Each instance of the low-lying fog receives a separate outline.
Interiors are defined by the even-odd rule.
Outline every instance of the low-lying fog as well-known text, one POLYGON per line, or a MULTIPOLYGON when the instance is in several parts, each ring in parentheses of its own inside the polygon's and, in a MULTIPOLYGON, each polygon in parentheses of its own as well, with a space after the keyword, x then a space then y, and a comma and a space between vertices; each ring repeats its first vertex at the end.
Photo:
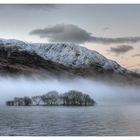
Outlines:
POLYGON ((88 94, 99 104, 116 104, 127 103, 131 104, 140 102, 140 89, 139 87, 131 86, 118 86, 106 84, 99 82, 89 80, 80 78, 76 78, 73 80, 67 80, 47 79, 48 80, 34 78, 34 79, 22 77, 18 78, 6 77, 1 77, 0 80, 0 102, 1 104, 5 103, 6 100, 13 99, 13 97, 33 96, 37 95, 41 95, 47 93, 48 91, 55 90, 59 92, 59 93, 63 93, 69 90, 76 90, 81 91, 88 94))

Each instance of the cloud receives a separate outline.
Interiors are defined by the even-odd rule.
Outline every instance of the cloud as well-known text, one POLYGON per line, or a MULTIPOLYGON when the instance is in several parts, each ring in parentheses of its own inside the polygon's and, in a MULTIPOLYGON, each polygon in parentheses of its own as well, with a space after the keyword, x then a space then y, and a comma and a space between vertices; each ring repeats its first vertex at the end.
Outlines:
POLYGON ((140 63, 134 65, 132 65, 127 68, 132 68, 135 67, 133 68, 140 66, 140 63))
POLYGON ((30 10, 44 10, 48 11, 54 9, 56 9, 56 5, 54 4, 23 4, 18 6, 20 6, 20 8, 24 8, 30 10))
POLYGON ((105 27, 104 26, 103 31, 105 31, 109 30, 109 27, 105 27))
POLYGON ((127 52, 135 48, 131 47, 133 46, 127 45, 120 45, 116 47, 112 47, 111 46, 110 51, 115 53, 118 54, 122 54, 127 52))
POLYGON ((113 38, 109 38, 97 37, 93 37, 92 35, 91 40, 93 42, 104 44, 112 44, 127 43, 135 43, 140 42, 140 37, 125 37, 113 38))
POLYGON ((89 33, 86 31, 82 29, 77 26, 70 24, 57 24, 57 25, 50 27, 49 27, 42 29, 36 29, 30 32, 31 35, 37 35, 41 37, 39 38, 49 38, 50 41, 55 42, 66 42, 83 43, 88 42, 90 38, 90 33, 89 33))
POLYGON ((36 29, 31 31, 30 34, 31 35, 36 35, 40 37, 41 38, 46 38, 50 40, 48 41, 57 42, 70 42, 84 44, 82 43, 90 42, 104 44, 109 44, 126 43, 135 43, 140 42, 140 37, 128 37, 110 38, 98 37, 94 36, 90 33, 83 29, 75 25, 71 24, 55 24, 57 25, 47 27, 43 29, 36 29))
POLYGON ((139 57, 140 55, 140 53, 132 55, 132 57, 139 57))
POLYGON ((20 9, 29 10, 37 10, 35 11, 40 10, 49 11, 57 8, 58 7, 54 4, 0 4, 0 9, 2 10, 3 9, 10 10, 8 9, 12 10, 10 9, 16 10, 14 9, 22 10, 20 9))

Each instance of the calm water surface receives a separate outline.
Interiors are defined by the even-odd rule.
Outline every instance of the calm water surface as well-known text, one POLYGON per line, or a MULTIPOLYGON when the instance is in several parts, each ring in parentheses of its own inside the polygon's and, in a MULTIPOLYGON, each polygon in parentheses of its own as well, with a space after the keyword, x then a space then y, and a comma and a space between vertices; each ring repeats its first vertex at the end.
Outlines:
POLYGON ((103 136, 108 135, 106 136, 113 135, 111 136, 124 135, 128 136, 131 135, 140 135, 140 105, 113 105, 115 106, 107 105, 97 105, 93 107, 37 107, 9 107, 0 105, 0 135, 22 135, 26 136, 26 135, 30 136, 34 135, 39 136, 65 136, 74 136, 72 135, 81 136, 99 136, 97 135, 103 136))

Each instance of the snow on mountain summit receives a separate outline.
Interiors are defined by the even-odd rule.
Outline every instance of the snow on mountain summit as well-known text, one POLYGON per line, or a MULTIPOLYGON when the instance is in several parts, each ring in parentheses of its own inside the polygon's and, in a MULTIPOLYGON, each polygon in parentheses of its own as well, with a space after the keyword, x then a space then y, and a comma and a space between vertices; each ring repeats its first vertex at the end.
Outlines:
POLYGON ((31 53, 34 52, 46 60, 50 60, 54 62, 56 62, 62 64, 66 66, 70 66, 76 68, 86 68, 91 66, 92 65, 96 65, 101 67, 106 70, 112 70, 116 72, 121 72, 125 70, 126 69, 122 67, 114 61, 110 60, 106 58, 102 55, 95 51, 87 49, 87 48, 71 43, 41 43, 29 43, 17 40, 12 39, 8 40, 4 39, 0 39, 0 45, 4 45, 6 47, 17 47, 20 51, 25 50, 31 52, 31 53))

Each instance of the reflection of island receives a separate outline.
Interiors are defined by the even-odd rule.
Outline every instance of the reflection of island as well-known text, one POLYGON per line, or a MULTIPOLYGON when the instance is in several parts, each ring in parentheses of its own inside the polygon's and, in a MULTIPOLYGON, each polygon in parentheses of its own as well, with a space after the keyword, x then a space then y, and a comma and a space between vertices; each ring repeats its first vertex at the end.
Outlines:
POLYGON ((20 98, 16 97, 15 96, 14 100, 8 101, 6 103, 7 106, 29 106, 33 105, 38 106, 38 105, 55 106, 61 105, 66 106, 91 106, 95 104, 95 102, 89 95, 85 94, 84 94, 81 92, 73 90, 70 91, 60 95, 59 94, 57 91, 51 91, 44 95, 40 96, 35 96, 31 98, 27 97, 20 98))

